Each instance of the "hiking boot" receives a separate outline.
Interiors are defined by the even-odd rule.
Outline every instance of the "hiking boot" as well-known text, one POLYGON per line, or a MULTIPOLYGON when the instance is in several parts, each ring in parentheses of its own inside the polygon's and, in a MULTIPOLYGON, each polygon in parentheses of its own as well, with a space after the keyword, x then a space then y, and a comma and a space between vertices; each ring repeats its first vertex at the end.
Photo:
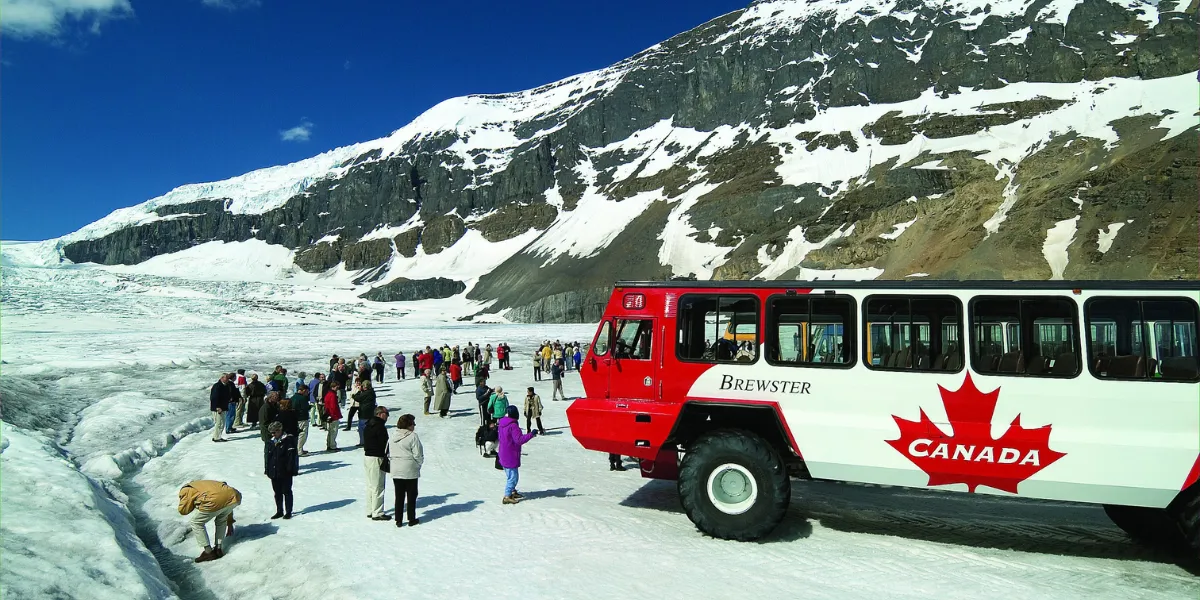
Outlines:
POLYGON ((524 498, 526 497, 522 494, 516 491, 514 491, 511 495, 512 498, 519 500, 524 498))
MULTIPOLYGON (((408 523, 410 527, 418 525, 421 521, 418 519, 414 519, 408 522, 408 523)), ((397 519, 397 522, 399 522, 399 519, 397 519)))
POLYGON ((225 555, 221 547, 218 546, 214 548, 214 560, 222 558, 225 555))
POLYGON ((208 550, 203 550, 200 556, 194 559, 194 562, 199 563, 214 560, 217 558, 214 550, 210 549, 206 549, 208 550))
POLYGON ((282 511, 277 511, 275 514, 270 517, 270 519, 278 519, 282 517, 283 515, 282 511))
POLYGON ((286 520, 291 519, 292 517, 292 513, 288 512, 290 513, 285 513, 285 514, 282 518, 286 520))
POLYGON ((520 501, 516 499, 508 496, 506 496, 502 498, 502 504, 516 504, 520 501))

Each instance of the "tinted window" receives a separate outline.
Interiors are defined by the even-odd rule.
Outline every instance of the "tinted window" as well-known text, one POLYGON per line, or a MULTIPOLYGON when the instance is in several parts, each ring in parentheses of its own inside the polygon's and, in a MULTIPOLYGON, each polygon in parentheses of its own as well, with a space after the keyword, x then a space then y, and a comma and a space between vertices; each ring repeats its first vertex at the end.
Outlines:
POLYGON ((972 367, 980 373, 992 374, 1057 377, 1074 377, 1079 371, 1078 336, 1075 323, 1075 304, 1071 299, 1060 297, 980 297, 971 302, 971 324, 972 338, 971 355, 972 367))
POLYGON ((864 304, 865 342, 864 355, 867 366, 873 369, 896 370, 945 371, 956 372, 962 369, 962 328, 961 305, 957 298, 942 296, 870 296, 864 304))
POLYGON ((759 343, 758 326, 758 303, 755 297, 703 295, 685 295, 680 299, 677 322, 677 355, 680 359, 710 362, 753 362, 757 359, 759 343))
POLYGON ((611 334, 611 330, 609 321, 604 321, 601 326, 592 349, 594 356, 602 356, 608 354, 611 334))
POLYGON ((768 363, 779 365, 830 366, 849 366, 853 364, 853 324, 855 320, 854 300, 849 297, 828 297, 780 296, 770 300, 768 306, 766 339, 768 363))
POLYGON ((615 357, 620 359, 651 360, 651 344, 653 332, 653 321, 648 319, 641 320, 616 320, 617 329, 615 347, 615 357))
POLYGON ((1171 381, 1195 381, 1198 377, 1197 348, 1197 308, 1192 301, 1185 299, 1151 299, 1120 297, 1093 298, 1085 306, 1085 314, 1090 372, 1098 378, 1113 379, 1155 379, 1171 381))

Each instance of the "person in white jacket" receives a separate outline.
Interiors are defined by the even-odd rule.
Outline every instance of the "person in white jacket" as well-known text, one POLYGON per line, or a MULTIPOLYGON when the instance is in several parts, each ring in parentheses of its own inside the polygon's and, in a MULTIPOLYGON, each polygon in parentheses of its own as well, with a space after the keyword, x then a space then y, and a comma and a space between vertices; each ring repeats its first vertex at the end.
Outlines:
POLYGON ((416 526, 420 521, 416 517, 416 505, 418 493, 418 481, 424 458, 422 445, 415 431, 415 417, 411 414, 404 414, 398 418, 397 425, 389 434, 388 453, 396 497, 395 504, 395 519, 397 528, 403 526, 402 516, 405 511, 405 503, 407 497, 407 518, 409 526, 416 526))

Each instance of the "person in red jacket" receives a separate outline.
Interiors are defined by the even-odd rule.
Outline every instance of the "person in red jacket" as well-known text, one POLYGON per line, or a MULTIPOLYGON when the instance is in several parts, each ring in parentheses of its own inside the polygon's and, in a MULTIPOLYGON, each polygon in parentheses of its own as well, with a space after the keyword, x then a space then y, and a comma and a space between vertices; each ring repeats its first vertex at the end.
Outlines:
POLYGON ((498 368, 502 370, 506 369, 506 365, 507 353, 504 344, 498 344, 496 348, 496 354, 498 362, 498 368))
POLYGON ((323 405, 325 409, 325 419, 327 430, 327 451, 334 452, 339 450, 336 444, 337 433, 339 428, 338 424, 342 416, 337 391, 340 387, 340 383, 336 381, 332 381, 323 398, 323 405))
POLYGON ((432 350, 428 346, 418 358, 421 372, 428 370, 432 371, 434 367, 434 359, 432 350))
POLYGON ((452 385, 452 393, 457 394, 457 391, 462 384, 462 367, 458 359, 456 359, 449 365, 449 374, 452 385))

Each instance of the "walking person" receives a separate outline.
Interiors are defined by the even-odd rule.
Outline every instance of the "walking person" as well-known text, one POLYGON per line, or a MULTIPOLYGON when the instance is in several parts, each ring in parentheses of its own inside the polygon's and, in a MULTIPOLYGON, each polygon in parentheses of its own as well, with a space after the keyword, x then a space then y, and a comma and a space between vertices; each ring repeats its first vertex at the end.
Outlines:
POLYGON ((283 518, 288 519, 292 518, 293 500, 292 483, 295 476, 299 474, 299 464, 295 437, 285 433, 283 424, 277 421, 267 426, 271 437, 267 444, 267 461, 264 473, 271 479, 275 503, 277 510, 271 519, 283 518))
POLYGON ((561 361, 556 361, 551 367, 551 373, 553 385, 552 394, 552 401, 557 401, 561 395, 561 400, 566 400, 565 393, 563 392, 562 381, 563 369, 561 361))
POLYGON ((223 435, 226 423, 225 415, 228 410, 231 399, 228 383, 228 374, 222 373, 218 381, 210 387, 210 409, 214 423, 212 437, 213 442, 225 442, 223 435))
MULTIPOLYGON (((297 447, 299 456, 307 456, 308 452, 304 449, 308 437, 310 425, 310 415, 312 404, 308 384, 301 384, 289 400, 291 408, 295 415, 297 430, 297 447)), ((314 377, 313 383, 317 382, 314 377)))
POLYGON ((354 400, 358 407, 360 417, 358 425, 359 445, 363 445, 363 432, 371 416, 374 415, 377 404, 377 395, 369 379, 361 382, 361 389, 354 396, 354 400))
POLYGON ((194 560, 198 563, 218 559, 223 556, 222 543, 225 537, 233 535, 233 511, 240 504, 242 497, 241 493, 225 483, 211 480, 195 480, 184 485, 178 492, 179 503, 178 508, 179 514, 185 516, 191 514, 190 523, 194 538, 201 547, 202 554, 194 560), (215 521, 214 526, 215 546, 210 546, 205 524, 211 520, 215 521))
POLYGON ((423 405, 423 415, 431 415, 429 410, 434 390, 434 385, 431 379, 431 370, 424 370, 421 376, 420 385, 424 396, 423 405))
POLYGON ((397 375, 396 376, 397 381, 404 380, 405 378, 405 356, 402 350, 393 357, 397 375))
POLYGON ((388 454, 391 465, 391 471, 395 493, 395 518, 397 527, 403 527, 402 514, 407 513, 408 524, 413 527, 421 522, 416 517, 416 505, 418 494, 418 481, 424 458, 422 444, 415 431, 415 418, 411 413, 399 416, 395 430, 391 432, 388 444, 388 454))
POLYGON ((502 504, 516 504, 523 497, 517 489, 519 478, 519 468, 521 464, 521 447, 539 433, 535 429, 522 436, 517 419, 519 415, 518 409, 514 406, 509 406, 504 417, 500 419, 498 427, 499 434, 498 453, 498 460, 506 475, 506 483, 502 504))
POLYGON ((324 415, 324 421, 327 432, 326 451, 331 452, 336 452, 339 450, 337 446, 337 435, 341 413, 338 398, 338 391, 339 385, 336 381, 332 381, 323 399, 324 415))
POLYGON ((434 407, 437 411, 440 418, 446 418, 450 406, 451 384, 446 370, 444 367, 435 379, 435 400, 434 407))
POLYGON ((388 435, 386 424, 389 413, 387 408, 382 406, 372 406, 372 412, 374 416, 369 419, 363 431, 364 464, 367 488, 367 516, 373 520, 384 521, 391 519, 383 513, 386 476, 387 471, 382 470, 382 462, 387 455, 388 435))
POLYGON ((532 430, 532 422, 536 422, 538 431, 540 435, 545 435, 546 431, 541 421, 541 417, 543 408, 540 396, 536 394, 533 387, 528 387, 526 396, 524 400, 524 414, 526 418, 526 430, 532 430))

